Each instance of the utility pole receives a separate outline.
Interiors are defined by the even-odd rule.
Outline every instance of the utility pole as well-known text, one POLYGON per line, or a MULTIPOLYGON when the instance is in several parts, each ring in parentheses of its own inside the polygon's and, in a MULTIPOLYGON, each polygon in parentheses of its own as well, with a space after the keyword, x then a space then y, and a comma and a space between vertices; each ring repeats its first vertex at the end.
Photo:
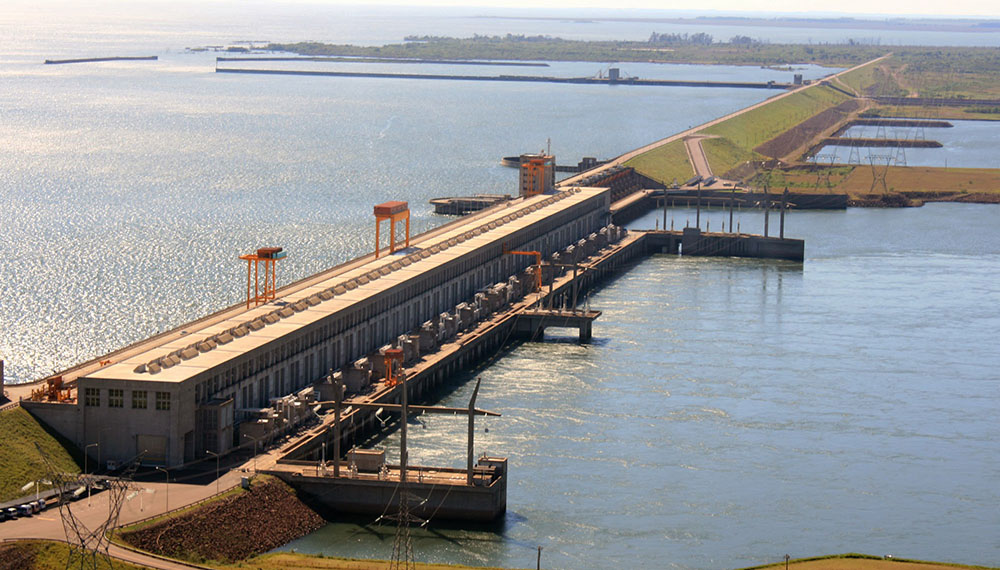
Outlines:
POLYGON ((169 477, 169 472, 164 468, 160 466, 154 466, 156 470, 162 471, 166 477, 165 500, 165 511, 169 513, 169 486, 170 482, 169 477))
POLYGON ((729 223, 730 233, 734 232, 733 227, 733 209, 734 197, 731 193, 729 203, 729 223))
POLYGON ((702 196, 701 191, 701 183, 699 181, 697 191, 696 214, 696 227, 700 228, 700 221, 701 199, 702 196))
POLYGON ((770 200, 768 190, 768 189, 765 185, 764 194, 764 200, 763 202, 765 211, 764 214, 764 237, 768 237, 769 221, 770 200))
POLYGON ((789 194, 787 187, 783 191, 781 202, 780 221, 780 238, 783 239, 784 237, 785 215, 788 194, 789 194))
POLYGON ((666 187, 663 191, 663 228, 666 232, 667 224, 667 190, 666 187))
POLYGON ((578 263, 574 261, 573 268, 573 290, 572 305, 572 309, 574 313, 577 311, 578 293, 579 285, 577 280, 578 276, 578 263))
POLYGON ((217 495, 220 491, 219 472, 219 461, 220 457, 218 453, 213 452, 209 450, 206 450, 206 453, 210 454, 216 458, 216 471, 217 495))
MULTIPOLYGON (((407 478, 407 434, 408 412, 408 392, 405 375, 401 375, 400 381, 401 399, 401 428, 400 451, 400 481, 403 486, 404 491, 407 478)), ((401 494, 401 501, 405 498, 401 494)))
POLYGON ((468 412, 468 439, 467 462, 467 485, 473 486, 474 462, 474 426, 475 404, 480 386, 481 380, 481 376, 477 381, 474 391, 469 403, 468 412))
POLYGON ((254 442, 254 454, 253 469, 255 476, 257 473, 257 465, 258 443, 258 438, 251 436, 248 434, 244 434, 244 437, 252 439, 254 442))
POLYGON ((334 424, 334 477, 340 477, 340 464, 341 420, 341 410, 343 395, 343 388, 341 382, 335 379, 331 368, 330 373, 331 382, 333 383, 334 393, 335 407, 334 411, 335 415, 334 424))

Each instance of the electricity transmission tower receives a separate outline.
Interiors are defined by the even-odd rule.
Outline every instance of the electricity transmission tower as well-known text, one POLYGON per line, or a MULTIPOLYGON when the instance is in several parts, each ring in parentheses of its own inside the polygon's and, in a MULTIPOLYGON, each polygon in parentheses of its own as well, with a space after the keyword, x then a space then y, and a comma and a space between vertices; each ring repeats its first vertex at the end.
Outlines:
POLYGON ((883 194, 888 194, 887 182, 886 181, 888 169, 894 158, 892 154, 882 155, 869 154, 869 161, 871 165, 873 177, 872 184, 870 188, 870 192, 874 192, 878 186, 881 186, 883 194))
POLYGON ((814 162, 817 174, 816 179, 815 186, 817 190, 823 185, 826 189, 826 193, 831 193, 833 185, 831 179, 833 166, 836 160, 836 153, 827 153, 825 154, 819 154, 814 157, 814 162))
POLYGON ((57 490, 59 495, 59 510, 64 529, 65 536, 70 549, 66 564, 67 570, 73 568, 96 570, 101 567, 114 568, 109 554, 110 540, 109 532, 117 526, 121 509, 135 473, 143 454, 137 456, 125 465, 115 477, 110 477, 105 481, 108 510, 108 516, 91 529, 74 511, 67 500, 79 487, 81 482, 88 486, 94 482, 89 474, 80 475, 68 473, 56 468, 55 464, 46 452, 36 443, 36 447, 46 466, 49 479, 57 490))

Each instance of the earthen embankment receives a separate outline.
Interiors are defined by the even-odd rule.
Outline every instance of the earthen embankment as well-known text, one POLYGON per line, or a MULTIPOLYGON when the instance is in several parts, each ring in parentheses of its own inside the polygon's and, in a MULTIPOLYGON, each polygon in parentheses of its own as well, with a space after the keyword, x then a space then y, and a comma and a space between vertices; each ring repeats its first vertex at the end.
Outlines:
POLYGON ((198 562, 208 560, 223 562, 234 562, 268 551, 314 531, 325 524, 324 519, 299 499, 292 489, 279 480, 269 479, 255 483, 247 490, 139 529, 122 532, 122 539, 131 546, 162 556, 198 562))

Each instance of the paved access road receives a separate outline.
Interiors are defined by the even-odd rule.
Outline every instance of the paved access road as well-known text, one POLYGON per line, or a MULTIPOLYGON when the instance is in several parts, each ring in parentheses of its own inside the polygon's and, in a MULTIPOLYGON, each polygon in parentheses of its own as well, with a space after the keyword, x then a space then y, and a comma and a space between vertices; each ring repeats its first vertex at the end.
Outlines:
MULTIPOLYGON (((135 489, 141 491, 135 497, 125 502, 120 513, 119 524, 128 524, 166 512, 167 501, 172 510, 200 501, 216 494, 217 489, 224 491, 238 484, 244 473, 241 466, 223 474, 218 480, 203 484, 170 483, 162 482, 134 482, 135 489)), ((0 523, 0 540, 23 539, 42 539, 67 540, 58 507, 51 507, 41 513, 0 523)), ((90 529, 98 527, 108 516, 108 492, 93 494, 88 500, 86 496, 68 505, 84 526, 90 529)), ((142 566, 165 570, 188 570, 201 567, 163 559, 130 550, 113 544, 109 550, 114 557, 142 566)))

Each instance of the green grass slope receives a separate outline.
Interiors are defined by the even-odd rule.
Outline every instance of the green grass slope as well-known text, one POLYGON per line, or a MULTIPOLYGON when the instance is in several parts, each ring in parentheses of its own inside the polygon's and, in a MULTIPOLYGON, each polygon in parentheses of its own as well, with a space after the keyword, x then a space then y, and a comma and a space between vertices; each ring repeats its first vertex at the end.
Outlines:
POLYGON ((665 184, 670 185, 676 180, 681 183, 690 178, 695 174, 688 158, 683 139, 662 146, 627 161, 625 165, 635 168, 639 173, 665 184))
POLYGON ((0 447, 0 501, 7 501, 24 495, 20 488, 28 482, 47 477, 47 468, 35 444, 37 443, 54 462, 57 468, 70 473, 77 473, 81 471, 82 454, 63 438, 47 430, 41 423, 22 408, 17 408, 0 413, 0 437, 3 443, 0 447))

